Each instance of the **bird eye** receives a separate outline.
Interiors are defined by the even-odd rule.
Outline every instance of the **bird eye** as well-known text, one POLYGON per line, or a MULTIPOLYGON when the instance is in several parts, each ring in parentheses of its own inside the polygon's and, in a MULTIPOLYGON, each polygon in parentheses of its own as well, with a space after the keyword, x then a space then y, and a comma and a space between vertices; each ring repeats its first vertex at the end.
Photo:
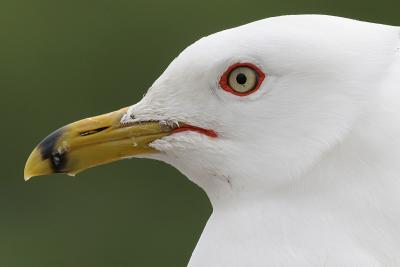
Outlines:
POLYGON ((239 96, 243 96, 248 95, 252 93, 258 89, 266 75, 257 67, 252 64, 248 63, 239 63, 231 66, 222 76, 220 81, 220 85, 222 89, 229 92, 239 96))

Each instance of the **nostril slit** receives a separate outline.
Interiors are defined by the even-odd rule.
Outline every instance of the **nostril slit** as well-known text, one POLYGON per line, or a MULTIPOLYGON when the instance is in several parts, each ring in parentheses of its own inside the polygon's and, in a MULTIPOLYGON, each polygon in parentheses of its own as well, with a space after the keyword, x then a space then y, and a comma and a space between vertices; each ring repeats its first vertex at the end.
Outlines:
POLYGON ((109 128, 107 125, 106 127, 102 127, 91 130, 80 132, 79 136, 80 135, 81 136, 85 136, 93 134, 98 133, 105 130, 109 128))
POLYGON ((134 114, 130 114, 130 118, 133 119, 135 119, 135 115, 134 114))

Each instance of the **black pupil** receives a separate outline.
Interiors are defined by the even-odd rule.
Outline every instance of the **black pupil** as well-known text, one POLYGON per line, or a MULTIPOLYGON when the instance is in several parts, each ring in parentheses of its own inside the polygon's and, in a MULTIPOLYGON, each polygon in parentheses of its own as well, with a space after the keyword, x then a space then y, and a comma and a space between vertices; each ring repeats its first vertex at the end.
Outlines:
POLYGON ((247 79, 246 75, 242 73, 238 73, 240 74, 237 74, 236 79, 237 83, 242 85, 246 83, 247 79))

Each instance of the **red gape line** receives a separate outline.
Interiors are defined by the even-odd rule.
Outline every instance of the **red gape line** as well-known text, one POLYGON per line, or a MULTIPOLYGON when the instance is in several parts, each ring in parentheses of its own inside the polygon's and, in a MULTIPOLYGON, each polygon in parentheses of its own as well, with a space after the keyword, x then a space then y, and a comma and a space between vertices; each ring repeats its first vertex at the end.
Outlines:
POLYGON ((185 124, 181 126, 180 127, 173 130, 173 133, 175 133, 187 131, 194 131, 208 136, 214 138, 218 137, 218 135, 215 131, 194 126, 185 124))

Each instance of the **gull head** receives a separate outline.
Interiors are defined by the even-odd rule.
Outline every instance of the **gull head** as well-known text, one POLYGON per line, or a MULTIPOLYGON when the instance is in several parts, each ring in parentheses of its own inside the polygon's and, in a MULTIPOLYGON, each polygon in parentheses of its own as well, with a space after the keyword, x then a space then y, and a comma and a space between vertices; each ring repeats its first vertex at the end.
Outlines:
POLYGON ((223 190, 250 192, 272 190, 289 185, 298 179, 329 149, 342 141, 362 115, 375 106, 380 93, 375 90, 382 80, 395 52, 393 31, 390 27, 328 16, 301 15, 270 18, 213 34, 199 40, 184 50, 154 83, 139 103, 118 111, 73 123, 58 130, 45 139, 33 151, 26 164, 25 178, 53 173, 65 173, 74 174, 89 167, 125 158, 143 157, 161 160, 174 166, 205 190, 211 198, 216 197, 223 190))

